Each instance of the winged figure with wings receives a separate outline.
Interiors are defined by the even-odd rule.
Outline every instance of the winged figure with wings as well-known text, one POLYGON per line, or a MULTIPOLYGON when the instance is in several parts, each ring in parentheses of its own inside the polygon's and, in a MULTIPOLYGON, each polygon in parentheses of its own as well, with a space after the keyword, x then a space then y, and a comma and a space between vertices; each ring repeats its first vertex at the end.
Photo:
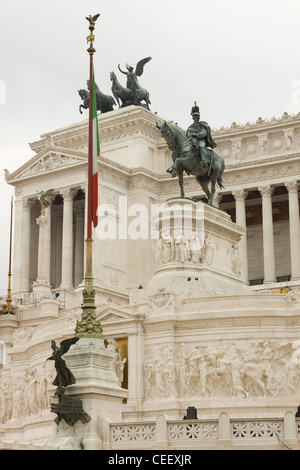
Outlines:
POLYGON ((67 366, 65 361, 62 357, 69 349, 69 348, 79 340, 79 337, 75 337, 61 341, 60 347, 57 346, 55 341, 52 339, 51 346, 53 351, 52 355, 46 360, 54 360, 55 364, 56 373, 57 373, 56 377, 53 382, 53 385, 60 387, 65 387, 72 384, 76 384, 76 379, 70 370, 67 366))
POLYGON ((126 64, 127 72, 122 70, 120 67, 120 64, 118 64, 119 71, 127 76, 127 82, 126 87, 131 90, 134 96, 135 100, 134 104, 139 106, 143 100, 147 109, 149 109, 149 104, 151 104, 148 91, 140 86, 139 82, 137 77, 141 76, 143 74, 144 66, 147 63, 151 60, 150 56, 139 61, 136 65, 135 71, 131 65, 126 64))
POLYGON ((40 191, 37 191, 39 196, 39 199, 41 207, 42 212, 44 213, 46 207, 47 208, 50 204, 50 199, 53 194, 54 190, 55 189, 50 189, 45 192, 44 190, 40 191))

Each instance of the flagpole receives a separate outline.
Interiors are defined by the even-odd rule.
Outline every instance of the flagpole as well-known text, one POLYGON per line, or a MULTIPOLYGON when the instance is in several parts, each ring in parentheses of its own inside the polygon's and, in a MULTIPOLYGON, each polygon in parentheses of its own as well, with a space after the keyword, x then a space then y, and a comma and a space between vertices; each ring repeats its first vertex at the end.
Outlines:
POLYGON ((93 268, 92 245, 93 241, 92 234, 93 204, 92 170, 93 154, 93 67, 93 55, 96 51, 93 45, 94 39, 94 34, 95 22, 99 15, 90 16, 86 18, 89 22, 90 35, 86 38, 90 44, 88 50, 90 57, 90 70, 89 93, 89 126, 88 149, 88 185, 87 198, 88 202, 87 207, 87 227, 86 248, 86 261, 84 286, 83 295, 82 313, 81 320, 77 322, 75 332, 78 337, 92 337, 103 338, 101 325, 100 321, 96 320, 95 292, 93 284, 93 268))
POLYGON ((15 314, 15 312, 12 306, 11 289, 11 279, 12 275, 11 268, 12 246, 12 230, 13 210, 13 195, 11 198, 11 210, 10 231, 10 242, 9 257, 9 261, 8 282, 8 293, 6 301, 6 306, 3 312, 1 313, 6 314, 15 314))

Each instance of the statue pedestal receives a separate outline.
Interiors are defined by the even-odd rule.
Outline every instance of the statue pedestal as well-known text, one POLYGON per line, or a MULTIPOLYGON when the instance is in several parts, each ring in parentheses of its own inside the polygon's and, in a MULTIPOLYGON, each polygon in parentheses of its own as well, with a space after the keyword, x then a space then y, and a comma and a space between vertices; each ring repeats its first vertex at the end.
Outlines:
POLYGON ((35 299, 39 301, 42 299, 49 299, 51 296, 51 286, 49 282, 45 279, 37 279, 34 283, 33 281, 32 289, 34 296, 35 299))
POLYGON ((157 269, 149 285, 157 285, 162 289, 166 284, 173 283, 173 286, 181 284, 181 289, 189 281, 198 281, 199 291, 201 287, 203 294, 239 294, 248 293, 249 289, 241 276, 241 263, 239 252, 238 243, 246 230, 232 222, 228 214, 214 207, 201 202, 195 202, 191 199, 175 198, 167 201, 161 211, 155 217, 153 221, 154 227, 158 233, 157 252, 156 250, 157 269))
POLYGON ((71 449, 102 450, 101 427, 101 418, 117 422, 122 422, 122 417, 121 408, 123 400, 127 397, 127 390, 121 388, 118 383, 118 379, 112 365, 114 357, 114 353, 105 348, 103 339, 93 338, 80 338, 78 342, 64 355, 67 365, 72 372, 76 379, 76 384, 66 387, 65 393, 67 397, 77 398, 81 399, 83 411, 88 414, 90 418, 90 422, 82 423, 79 419, 73 426, 67 425, 63 419, 56 428, 56 438, 47 441, 47 445, 51 445, 58 449, 71 449))

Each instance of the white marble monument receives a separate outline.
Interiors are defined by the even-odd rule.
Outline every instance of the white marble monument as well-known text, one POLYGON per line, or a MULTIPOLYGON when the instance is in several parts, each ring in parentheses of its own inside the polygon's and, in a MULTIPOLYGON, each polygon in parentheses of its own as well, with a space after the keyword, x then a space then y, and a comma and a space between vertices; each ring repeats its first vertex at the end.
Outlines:
MULTIPOLYGON (((211 131, 219 153, 225 159, 224 189, 217 192, 212 208, 199 200, 205 197, 195 178, 186 176, 184 184, 187 199, 180 199, 178 182, 165 172, 171 163, 171 154, 155 126, 164 120, 144 108, 131 106, 98 116, 101 144, 99 163, 99 228, 93 234, 93 267, 97 318, 101 321, 109 362, 109 389, 98 381, 89 367, 80 371, 80 358, 94 357, 98 362, 100 349, 89 344, 84 350, 73 347, 69 352, 70 367, 78 374, 78 383, 70 388, 75 397, 82 395, 83 405, 92 418, 85 447, 112 449, 163 448, 264 448, 299 447, 300 423, 295 415, 300 402, 299 376, 300 298, 299 181, 300 115, 263 120, 211 131), (188 406, 196 406, 199 421, 182 420, 188 406), (86 369, 87 377, 80 375, 86 369)), ((0 448, 53 448, 55 437, 64 448, 82 445, 83 424, 77 423, 78 434, 73 443, 65 427, 55 436, 54 416, 49 406, 56 388, 52 385, 54 370, 49 361, 51 339, 57 342, 74 335, 75 322, 80 319, 84 273, 88 119, 48 133, 30 145, 35 155, 13 173, 6 172, 6 181, 15 188, 14 206, 15 216, 12 292, 15 315, 0 315, 1 368, 0 373, 0 448), (54 197, 46 212, 48 225, 36 224, 41 210, 36 192, 54 188, 54 197)))

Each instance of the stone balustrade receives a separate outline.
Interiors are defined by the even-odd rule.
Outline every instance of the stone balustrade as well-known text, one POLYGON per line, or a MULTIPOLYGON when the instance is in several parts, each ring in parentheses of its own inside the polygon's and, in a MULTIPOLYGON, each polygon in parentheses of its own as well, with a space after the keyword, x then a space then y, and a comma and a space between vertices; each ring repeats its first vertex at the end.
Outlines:
POLYGON ((118 424, 114 423, 102 422, 103 442, 104 449, 118 450, 125 449, 132 450, 145 449, 186 449, 190 450, 207 449, 269 449, 278 450, 291 449, 295 450, 300 449, 300 419, 296 418, 294 412, 286 412, 283 417, 265 418, 230 418, 227 413, 221 413, 217 419, 169 420, 163 415, 159 415, 155 421, 143 422, 122 423, 118 424))

